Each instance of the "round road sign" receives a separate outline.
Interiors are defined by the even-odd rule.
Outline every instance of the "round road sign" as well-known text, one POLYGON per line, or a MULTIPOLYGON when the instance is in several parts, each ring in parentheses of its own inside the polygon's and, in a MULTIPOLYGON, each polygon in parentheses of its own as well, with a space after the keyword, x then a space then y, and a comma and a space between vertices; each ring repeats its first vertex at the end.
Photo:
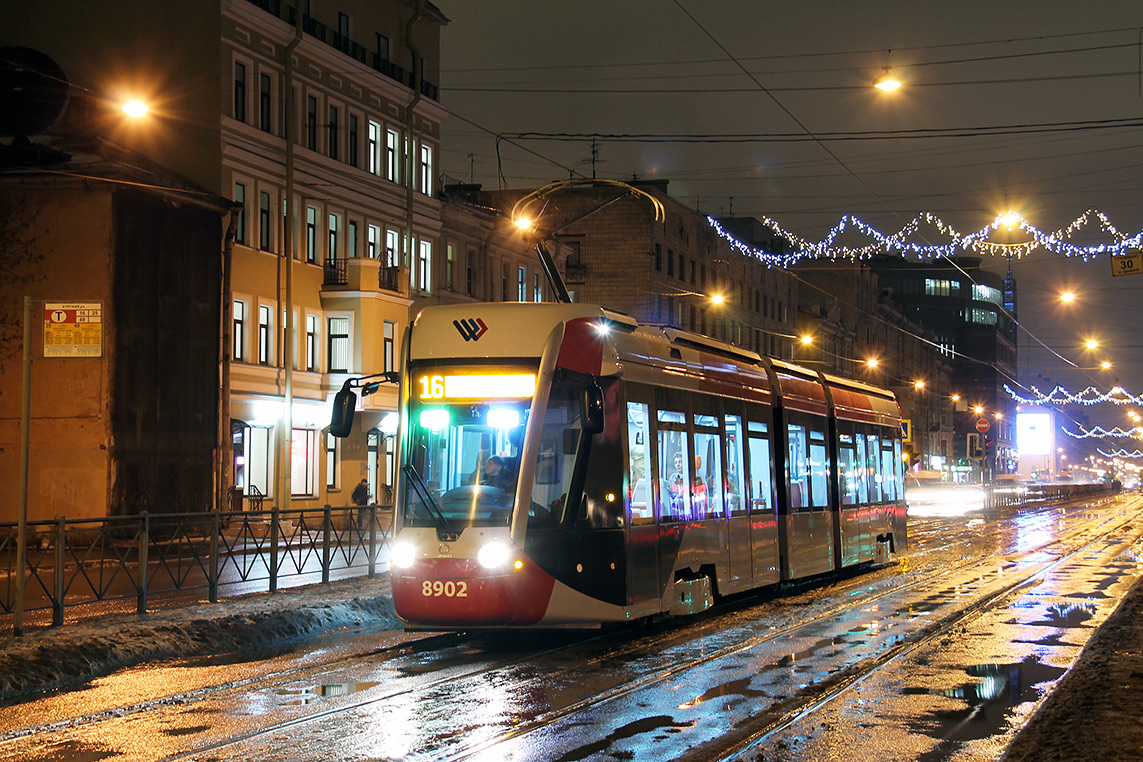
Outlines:
POLYGON ((976 421, 976 431, 983 433, 989 431, 990 427, 990 424, 988 420, 984 418, 981 418, 976 421))

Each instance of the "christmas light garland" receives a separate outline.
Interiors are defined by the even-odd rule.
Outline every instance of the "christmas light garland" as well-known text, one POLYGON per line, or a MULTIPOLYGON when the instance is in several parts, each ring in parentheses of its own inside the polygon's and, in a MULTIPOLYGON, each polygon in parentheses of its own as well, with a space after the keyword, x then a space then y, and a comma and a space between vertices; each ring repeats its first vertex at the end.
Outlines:
POLYGON ((759 221, 790 244, 796 250, 788 254, 777 254, 740 242, 712 217, 707 218, 714 230, 743 254, 760 260, 769 266, 788 267, 803 259, 867 259, 875 255, 893 253, 925 259, 970 254, 1000 256, 1019 259, 1041 249, 1068 257, 1079 257, 1086 261, 1103 254, 1118 255, 1129 253, 1143 246, 1143 231, 1130 236, 1118 230, 1102 212, 1091 208, 1067 226, 1049 234, 1039 230, 1018 213, 1008 212, 998 215, 991 224, 964 236, 934 214, 919 214, 894 235, 885 235, 853 215, 844 215, 822 240, 814 242, 794 234, 769 217, 763 216, 759 221), (1068 242, 1077 232, 1095 223, 1115 241, 1091 246, 1078 246, 1068 242), (1011 244, 989 241, 990 236, 1002 226, 1030 237, 1027 241, 1011 244), (949 241, 939 244, 919 243, 911 240, 923 225, 931 226, 949 241), (849 230, 871 239, 870 243, 858 246, 836 244, 838 238, 849 230))
POLYGON ((1118 385, 1107 392, 1102 392, 1094 387, 1090 386, 1077 394, 1073 394, 1060 386, 1056 386, 1047 396, 1034 387, 1028 387, 1037 397, 1027 398, 1023 397, 1005 383, 1004 389, 1017 401, 1023 404, 1079 404, 1087 406, 1108 402, 1118 405, 1133 404, 1143 405, 1143 397, 1131 394, 1118 385))
POLYGON ((1107 452, 1097 449, 1098 452, 1105 457, 1112 458, 1120 457, 1133 458, 1143 458, 1143 451, 1138 450, 1138 449, 1130 453, 1124 449, 1111 452, 1107 452))
POLYGON ((1098 425, 1089 430, 1080 428, 1082 433, 1077 434, 1062 426, 1061 429, 1064 433, 1074 438, 1083 439, 1094 437, 1103 438, 1122 438, 1126 437, 1137 438, 1143 437, 1143 427, 1135 427, 1128 430, 1124 430, 1118 427, 1108 430, 1098 425))

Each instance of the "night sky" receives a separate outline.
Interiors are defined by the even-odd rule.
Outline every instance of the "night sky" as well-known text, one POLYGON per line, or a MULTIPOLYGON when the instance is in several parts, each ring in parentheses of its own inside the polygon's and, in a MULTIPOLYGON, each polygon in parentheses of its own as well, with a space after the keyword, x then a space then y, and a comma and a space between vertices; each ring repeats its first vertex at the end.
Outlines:
MULTIPOLYGON (((442 168, 449 182, 481 182, 486 188, 532 186, 571 176, 669 179, 671 196, 707 214, 769 217, 790 232, 816 242, 846 214, 855 215, 888 236, 918 214, 932 213, 963 234, 981 229, 1012 208, 1043 232, 1055 232, 1094 207, 1128 236, 1143 230, 1143 2, 765 2, 610 0, 463 3, 438 0, 450 23, 442 30, 442 102, 453 114, 444 125, 442 168), (893 94, 869 86, 886 65, 906 83, 893 94)), ((1042 384, 1028 373, 1044 374, 1076 391, 1090 383, 1120 383, 1133 394, 1143 394, 1143 355, 1136 327, 1143 323, 1143 274, 1113 278, 1107 255, 1084 262, 1041 250, 1014 264, 1019 296, 1021 381, 1042 384), (1113 371, 1076 370, 1040 343, 1085 369, 1110 358, 1113 371), (1078 300, 1065 308, 1056 297, 1065 286, 1077 290, 1078 300), (1103 344, 1095 353, 1080 347, 1089 334, 1103 344)), ((1122 408, 1106 405, 1084 411, 1108 425, 1129 424, 1122 408)), ((1114 240, 1092 223, 1070 241, 1084 247, 1114 240)), ((1003 273, 1008 262, 998 257, 985 263, 1003 273)), ((924 232, 924 242, 943 243, 935 233, 924 232)), ((1008 242, 1027 240, 1017 231, 1008 242)))

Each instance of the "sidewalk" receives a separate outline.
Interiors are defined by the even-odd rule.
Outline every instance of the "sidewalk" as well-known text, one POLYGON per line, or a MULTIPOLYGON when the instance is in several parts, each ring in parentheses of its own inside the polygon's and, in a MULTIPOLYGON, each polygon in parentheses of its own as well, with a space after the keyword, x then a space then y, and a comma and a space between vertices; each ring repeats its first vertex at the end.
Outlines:
POLYGON ((250 650, 307 638, 341 627, 372 626, 395 629, 402 627, 392 608, 388 572, 370 578, 359 576, 332 582, 224 598, 216 604, 191 599, 142 616, 110 607, 59 628, 30 624, 21 638, 12 636, 10 619, 0 640, 0 702, 48 689, 74 686, 124 667, 161 659, 250 650))

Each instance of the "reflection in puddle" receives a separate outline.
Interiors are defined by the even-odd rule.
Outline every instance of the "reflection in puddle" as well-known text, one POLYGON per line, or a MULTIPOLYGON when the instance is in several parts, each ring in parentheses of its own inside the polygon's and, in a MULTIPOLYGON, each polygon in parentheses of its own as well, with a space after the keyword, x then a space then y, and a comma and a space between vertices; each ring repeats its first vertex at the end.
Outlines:
POLYGON ((348 683, 326 684, 298 689, 280 689, 275 691, 276 695, 292 699, 282 702, 287 706, 306 705, 331 697, 348 695, 371 688, 379 684, 378 682, 362 682, 360 683, 348 683))
POLYGON ((1009 709, 1025 702, 1036 701, 1048 687, 1062 676, 1066 669, 1042 664, 1032 655, 1020 663, 975 665, 966 669, 967 673, 977 679, 959 686, 943 689, 906 689, 905 693, 937 695, 956 700, 960 704, 957 708, 934 711, 919 717, 909 724, 915 730, 940 741, 934 749, 918 758, 919 762, 933 762, 950 758, 964 742, 988 738, 996 734, 1006 725, 1009 709))

